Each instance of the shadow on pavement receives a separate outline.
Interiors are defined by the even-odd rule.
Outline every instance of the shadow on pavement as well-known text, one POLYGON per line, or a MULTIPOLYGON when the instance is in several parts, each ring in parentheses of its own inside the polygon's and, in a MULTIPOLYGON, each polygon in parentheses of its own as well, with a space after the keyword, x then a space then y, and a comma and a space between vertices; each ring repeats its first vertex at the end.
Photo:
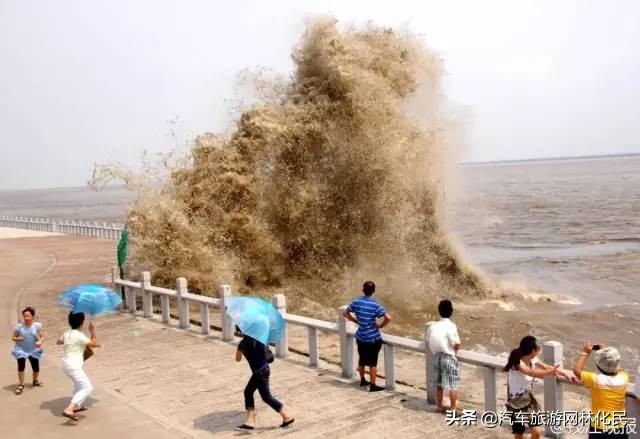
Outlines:
MULTIPOLYGON (((210 413, 195 419, 193 425, 195 429, 207 431, 211 433, 215 433, 237 431, 239 435, 245 435, 250 432, 243 432, 235 429, 235 427, 243 423, 244 415, 244 411, 235 410, 210 413)), ((278 426, 263 427, 258 425, 253 431, 257 432, 276 429, 278 426)), ((275 423, 276 418, 274 418, 275 423)))
MULTIPOLYGON (((42 402, 39 408, 42 410, 49 410, 54 416, 62 418, 62 413, 69 403, 71 398, 67 396, 47 401, 42 402)), ((99 401, 91 397, 86 401, 85 405, 87 408, 91 408, 95 402, 99 401)), ((77 415, 82 416, 82 413, 77 415)))

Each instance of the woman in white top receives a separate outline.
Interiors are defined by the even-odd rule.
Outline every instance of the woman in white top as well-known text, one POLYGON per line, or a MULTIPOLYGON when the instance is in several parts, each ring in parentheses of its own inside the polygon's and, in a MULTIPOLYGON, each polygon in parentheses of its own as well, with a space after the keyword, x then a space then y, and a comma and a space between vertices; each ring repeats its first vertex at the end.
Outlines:
POLYGON ((70 403, 63 413, 63 416, 75 421, 80 420, 76 413, 88 410, 83 405, 93 390, 93 387, 88 377, 83 369, 84 359, 84 353, 87 346, 93 348, 98 347, 95 330, 93 324, 89 324, 89 331, 92 338, 88 338, 81 330, 84 320, 84 313, 69 313, 68 321, 71 329, 67 330, 62 337, 58 339, 57 344, 64 345, 63 366, 64 373, 73 381, 74 387, 74 395, 70 403))
POLYGON ((521 341, 519 347, 513 350, 510 354, 507 364, 503 370, 508 373, 508 397, 507 408, 513 412, 512 419, 512 431, 516 439, 522 439, 528 423, 532 439, 540 438, 541 432, 538 422, 530 416, 529 412, 536 412, 540 410, 532 391, 535 378, 542 378, 546 376, 562 376, 571 381, 576 380, 563 371, 559 370, 559 366, 551 366, 539 361, 536 357, 541 351, 534 336, 525 336, 521 341))

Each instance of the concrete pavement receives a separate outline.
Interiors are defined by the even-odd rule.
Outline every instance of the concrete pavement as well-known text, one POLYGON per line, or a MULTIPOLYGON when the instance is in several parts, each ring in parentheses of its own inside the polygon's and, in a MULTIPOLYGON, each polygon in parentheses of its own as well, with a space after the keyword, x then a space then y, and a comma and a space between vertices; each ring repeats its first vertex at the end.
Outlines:
MULTIPOLYGON (((127 314, 98 318, 95 323, 102 347, 87 363, 87 371, 96 388, 91 409, 78 425, 72 425, 59 416, 71 393, 71 385, 60 369, 61 349, 53 343, 66 328, 66 313, 58 309, 56 302, 59 292, 76 283, 108 280, 109 267, 113 264, 115 247, 113 242, 73 237, 45 237, 36 238, 0 240, 0 323, 7 332, 2 344, 8 357, 0 364, 0 374, 6 387, 0 398, 6 408, 0 415, 0 425, 9 425, 8 437, 32 433, 44 437, 122 437, 126 438, 199 437, 231 437, 244 435, 233 428, 241 422, 243 411, 242 391, 249 376, 247 364, 233 361, 235 346, 221 341, 219 332, 204 338, 195 329, 191 332, 127 314), (14 396, 15 362, 8 356, 11 326, 8 317, 16 308, 16 295, 20 306, 34 305, 48 336, 42 374, 45 387, 37 389, 27 388, 22 396, 14 396)), ((396 392, 367 393, 353 383, 339 378, 339 369, 323 361, 317 369, 306 368, 307 358, 292 354, 285 360, 276 360, 272 368, 272 391, 290 408, 297 420, 291 429, 278 429, 280 418, 257 398, 258 420, 256 434, 263 437, 351 437, 456 438, 460 437, 489 438, 511 437, 508 429, 488 429, 477 426, 446 427, 444 416, 433 413, 426 405, 424 392, 414 387, 399 386, 396 392)))
MULTIPOLYGON (((36 245, 25 245, 25 241, 40 238, 0 239, 0 327, 2 331, 0 346, 5 358, 0 363, 0 376, 2 380, 0 422, 3 437, 9 438, 26 437, 55 438, 172 438, 189 436, 162 423, 158 420, 115 398, 98 383, 94 383, 96 389, 88 404, 91 408, 76 425, 60 415, 70 398, 73 384, 62 374, 59 352, 51 353, 51 347, 55 342, 56 334, 47 331, 46 315, 42 317, 47 341, 41 376, 44 386, 34 389, 30 384, 30 366, 27 366, 26 390, 19 396, 14 394, 17 378, 15 360, 8 354, 12 348, 10 337, 16 321, 18 305, 24 306, 23 297, 29 294, 31 287, 58 265, 54 254, 36 245)), ((39 303, 31 302, 36 308, 36 313, 40 316, 39 303)))

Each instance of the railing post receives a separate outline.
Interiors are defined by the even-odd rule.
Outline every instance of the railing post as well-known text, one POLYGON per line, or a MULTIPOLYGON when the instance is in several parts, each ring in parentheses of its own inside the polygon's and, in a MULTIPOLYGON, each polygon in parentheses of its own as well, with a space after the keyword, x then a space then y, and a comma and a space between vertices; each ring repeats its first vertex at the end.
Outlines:
POLYGON ((233 341, 233 324, 232 320, 226 313, 226 308, 228 304, 229 297, 231 296, 231 286, 227 285, 220 285, 219 290, 220 305, 221 319, 222 333, 223 341, 233 341))
MULTIPOLYGON (((555 376, 544 376, 544 408, 546 412, 554 412, 559 413, 563 412, 563 383, 557 380, 555 376)), ((554 366, 559 365, 562 369, 563 357, 563 347, 561 343, 554 341, 550 341, 543 344, 543 358, 545 363, 554 366)), ((548 425, 545 425, 545 435, 548 437, 558 438, 563 436, 564 425, 548 425)))
POLYGON ((51 232, 53 233, 57 233, 58 231, 57 223, 55 219, 52 219, 51 222, 51 232))
POLYGON ((179 326, 182 329, 187 329, 190 327, 189 306, 189 302, 182 297, 188 292, 187 283, 187 278, 181 277, 176 280, 176 287, 178 302, 179 326))
POLYGON ((425 356, 425 368, 426 378, 427 398, 427 402, 433 404, 436 402, 436 388, 432 380, 431 373, 433 366, 434 357, 429 347, 428 338, 427 336, 429 328, 434 322, 429 322, 424 325, 425 356))
POLYGON ((384 353, 385 375, 385 386, 387 390, 395 390, 395 355, 394 346, 386 344, 384 344, 384 353))
POLYGON ((343 314, 347 307, 345 304, 338 309, 338 323, 340 339, 340 352, 342 376, 346 378, 353 378, 354 374, 354 337, 347 333, 348 326, 348 322, 343 314))
POLYGON ((127 303, 129 311, 131 314, 135 314, 137 311, 137 298, 136 289, 132 287, 126 287, 127 295, 127 303))
POLYGON ((205 303, 200 303, 200 311, 201 325, 202 333, 206 335, 209 335, 211 329, 210 324, 209 305, 205 303))
POLYGON ((119 279, 119 271, 117 266, 112 266, 111 269, 111 289, 115 292, 117 287, 116 283, 116 280, 119 279))
POLYGON ((497 413, 497 392, 496 375, 496 371, 493 367, 485 366, 484 369, 484 408, 485 412, 490 412, 497 413))
POLYGON ((142 298, 143 317, 148 318, 153 318, 152 301, 152 293, 147 290, 151 285, 151 279, 150 272, 144 270, 141 274, 142 298))
POLYGON ((309 363, 310 367, 318 367, 319 363, 319 347, 318 332, 316 328, 312 327, 307 327, 308 331, 309 353, 309 363))
POLYGON ((170 298, 166 294, 162 294, 160 298, 161 302, 162 323, 168 324, 170 320, 170 298))
MULTIPOLYGON (((286 358, 288 353, 288 340, 287 327, 285 323, 283 334, 282 337, 276 344, 276 358, 286 358)), ((272 297, 272 302, 274 306, 282 316, 284 320, 286 316, 286 298, 284 294, 277 294, 272 297)))

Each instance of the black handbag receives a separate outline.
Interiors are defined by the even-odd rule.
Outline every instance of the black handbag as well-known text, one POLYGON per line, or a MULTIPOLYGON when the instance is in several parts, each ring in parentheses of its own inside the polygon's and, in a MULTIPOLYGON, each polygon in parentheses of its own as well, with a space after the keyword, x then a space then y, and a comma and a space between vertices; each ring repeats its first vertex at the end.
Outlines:
POLYGON ((265 345, 265 357, 268 364, 273 363, 274 359, 274 356, 268 345, 265 345))

